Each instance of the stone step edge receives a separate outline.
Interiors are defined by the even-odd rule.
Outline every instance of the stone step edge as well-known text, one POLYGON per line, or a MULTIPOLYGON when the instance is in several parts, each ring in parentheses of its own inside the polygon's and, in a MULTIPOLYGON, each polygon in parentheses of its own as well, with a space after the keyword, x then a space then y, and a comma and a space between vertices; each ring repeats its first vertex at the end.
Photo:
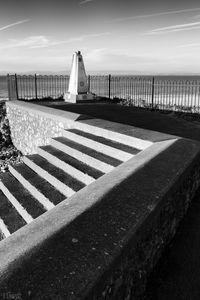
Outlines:
POLYGON ((145 149, 153 144, 153 142, 146 140, 141 139, 131 136, 123 134, 110 130, 94 126, 79 122, 80 121, 77 121, 73 123, 73 127, 74 129, 78 129, 82 131, 90 133, 94 135, 103 137, 122 144, 130 146, 136 148, 140 150, 144 150, 145 149))
POLYGON ((40 176, 42 177, 52 185, 60 192, 66 196, 67 197, 68 197, 72 196, 75 192, 75 191, 56 178, 49 173, 45 170, 39 166, 34 162, 29 159, 28 157, 24 156, 23 159, 24 163, 35 172, 40 176))
POLYGON ((0 231, 4 239, 5 238, 6 238, 10 236, 11 234, 8 229, 2 218, 0 218, 0 231))
POLYGON ((9 168, 10 171, 13 176, 29 191, 43 206, 46 210, 49 210, 55 207, 55 205, 39 191, 38 191, 36 187, 35 187, 27 180, 14 168, 10 165, 9 168))
POLYGON ((114 169, 114 167, 99 160, 81 152, 82 151, 77 150, 66 145, 60 142, 55 140, 56 139, 51 139, 50 142, 52 146, 77 159, 84 163, 85 163, 94 168, 99 170, 104 173, 107 173, 114 169))
POLYGON ((86 174, 70 165, 66 163, 52 154, 39 147, 37 149, 38 154, 49 161, 52 164, 61 169, 72 176, 76 179, 87 185, 91 183, 96 180, 94 178, 86 174))
POLYGON ((127 161, 128 160, 134 156, 134 155, 118 149, 112 147, 104 144, 82 136, 71 132, 67 130, 63 130, 63 136, 69 139, 85 146, 102 153, 114 158, 115 158, 123 162, 127 161))
POLYGON ((12 194, 9 190, 0 179, 0 188, 9 201, 17 211, 20 214, 27 224, 32 222, 33 220, 32 216, 28 213, 25 209, 12 194))

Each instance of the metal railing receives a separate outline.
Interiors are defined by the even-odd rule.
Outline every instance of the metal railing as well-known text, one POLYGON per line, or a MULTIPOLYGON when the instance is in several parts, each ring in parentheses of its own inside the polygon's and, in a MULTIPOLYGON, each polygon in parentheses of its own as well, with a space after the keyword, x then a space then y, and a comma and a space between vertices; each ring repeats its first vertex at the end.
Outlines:
MULTIPOLYGON (((101 97, 105 97, 111 100, 117 98, 121 99, 123 103, 134 106, 154 109, 179 111, 195 113, 200 113, 200 79, 168 79, 160 77, 118 76, 109 75, 101 76, 88 75, 88 83, 89 91, 101 97)), ((41 76, 43 75, 15 75, 8 75, 8 87, 9 99, 25 99, 23 100, 50 98, 55 99, 62 98, 64 94, 68 89, 69 80, 69 76, 55 75, 41 76)))
POLYGON ((69 76, 47 75, 18 75, 9 75, 8 80, 8 87, 9 99, 15 98, 20 99, 28 100, 35 99, 49 98, 49 97, 54 99, 62 97, 65 92, 66 92, 68 88, 69 76))

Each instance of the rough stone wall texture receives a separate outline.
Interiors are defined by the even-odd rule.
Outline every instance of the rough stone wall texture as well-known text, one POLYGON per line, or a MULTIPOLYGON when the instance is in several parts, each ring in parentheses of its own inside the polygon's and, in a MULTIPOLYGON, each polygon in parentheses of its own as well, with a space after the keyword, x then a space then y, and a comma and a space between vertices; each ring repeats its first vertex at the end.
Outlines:
POLYGON ((194 164, 188 175, 182 181, 179 177, 179 183, 173 185, 172 190, 166 194, 165 204, 158 208, 156 212, 152 212, 154 216, 150 215, 144 223, 140 227, 136 235, 134 235, 133 240, 128 242, 127 247, 123 249, 123 253, 108 272, 102 276, 101 280, 97 282, 93 289, 90 288, 80 300, 98 300, 102 299, 111 300, 145 300, 145 291, 148 278, 153 268, 161 256, 165 247, 171 241, 175 234, 179 224, 186 212, 191 201, 194 196, 196 191, 200 184, 200 161, 196 162, 196 168, 194 164))
POLYGON ((13 107, 7 106, 7 114, 9 121, 10 128, 12 141, 16 148, 21 151, 24 155, 37 153, 37 146, 43 146, 49 144, 51 136, 52 137, 62 136, 62 131, 64 128, 68 128, 71 126, 66 122, 65 124, 62 120, 51 118, 51 116, 47 114, 39 114, 31 110, 13 107))

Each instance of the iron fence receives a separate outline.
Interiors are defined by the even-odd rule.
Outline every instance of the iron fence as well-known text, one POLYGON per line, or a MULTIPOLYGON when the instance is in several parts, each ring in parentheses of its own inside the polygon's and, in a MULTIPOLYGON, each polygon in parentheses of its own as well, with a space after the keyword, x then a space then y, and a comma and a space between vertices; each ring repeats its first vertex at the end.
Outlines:
MULTIPOLYGON (((179 79, 156 77, 122 76, 113 76, 109 75, 99 76, 88 75, 88 83, 89 91, 101 97, 109 98, 111 100, 116 98, 121 99, 122 104, 130 105, 140 107, 150 108, 162 110, 169 110, 196 113, 200 113, 200 79, 179 79)), ((68 89, 69 80, 69 76, 55 75, 48 76, 36 75, 8 75, 8 87, 9 99, 25 99, 23 100, 50 98, 55 99, 62 98, 64 94, 68 89)))
POLYGON ((26 100, 36 99, 51 98, 56 99, 62 97, 65 92, 66 92, 68 88, 69 76, 47 75, 17 75, 9 75, 8 80, 8 84, 9 100, 14 98, 26 100))

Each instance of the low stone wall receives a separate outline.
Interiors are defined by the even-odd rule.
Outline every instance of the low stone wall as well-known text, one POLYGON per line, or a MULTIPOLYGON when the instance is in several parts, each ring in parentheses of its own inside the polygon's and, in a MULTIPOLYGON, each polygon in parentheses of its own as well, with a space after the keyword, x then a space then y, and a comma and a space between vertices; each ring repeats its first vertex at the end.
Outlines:
POLYGON ((24 154, 32 154, 36 153, 37 147, 49 144, 50 137, 54 137, 61 136, 63 128, 70 128, 75 120, 80 116, 77 114, 70 113, 53 110, 54 112, 53 114, 51 108, 40 106, 26 102, 18 101, 11 101, 6 103, 7 114, 9 121, 10 129, 11 133, 12 141, 16 148, 24 154))
POLYGON ((178 139, 156 143, 94 182, 40 217, 35 221, 21 229, 0 243, 0 293, 20 293, 22 299, 54 299, 83 300, 111 299, 122 300, 143 298, 146 282, 148 275, 162 253, 165 246, 172 238, 180 221, 185 213, 200 183, 200 143, 190 140, 178 139))

